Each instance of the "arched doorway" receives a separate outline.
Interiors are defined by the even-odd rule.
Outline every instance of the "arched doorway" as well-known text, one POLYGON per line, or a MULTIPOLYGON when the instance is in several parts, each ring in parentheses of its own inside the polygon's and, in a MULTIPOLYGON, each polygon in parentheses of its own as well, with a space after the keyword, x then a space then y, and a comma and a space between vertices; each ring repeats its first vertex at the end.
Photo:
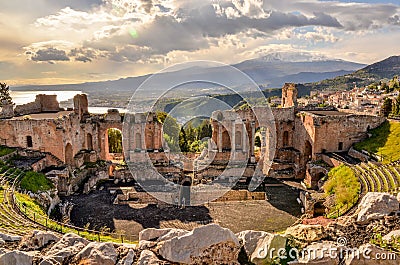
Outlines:
POLYGON ((283 147, 287 147, 289 144, 289 133, 288 131, 284 131, 283 136, 283 147))
POLYGON ((189 177, 185 177, 181 183, 180 198, 180 205, 184 207, 185 206, 190 206, 190 202, 191 196, 190 192, 191 192, 192 179, 189 177))
POLYGON ((88 133, 86 139, 87 137, 86 142, 86 146, 87 150, 93 150, 93 139, 92 134, 88 133))
POLYGON ((305 143, 304 157, 305 157, 306 162, 310 161, 312 158, 312 147, 311 143, 307 140, 305 143))
POLYGON ((231 144, 230 137, 228 131, 224 130, 226 131, 223 131, 222 136, 222 150, 225 151, 231 151, 231 144))
POLYGON ((69 165, 73 165, 74 160, 73 157, 73 149, 71 144, 69 143, 68 143, 65 148, 65 163, 69 165))
POLYGON ((106 159, 108 160, 115 161, 113 160, 118 161, 123 160, 122 137, 122 133, 119 129, 115 128, 111 128, 106 131, 106 137, 107 139, 105 149, 106 147, 106 159))

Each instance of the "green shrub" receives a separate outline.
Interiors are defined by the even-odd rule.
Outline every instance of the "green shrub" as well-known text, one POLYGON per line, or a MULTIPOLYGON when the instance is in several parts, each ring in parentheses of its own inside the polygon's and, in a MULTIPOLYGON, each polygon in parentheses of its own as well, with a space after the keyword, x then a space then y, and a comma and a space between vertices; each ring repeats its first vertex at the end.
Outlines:
POLYGON ((15 151, 14 150, 14 149, 3 146, 0 146, 0 157, 5 156, 3 155, 7 155, 15 151))
POLYGON ((46 213, 42 206, 27 194, 15 193, 16 198, 18 202, 20 202, 23 208, 21 210, 25 211, 24 210, 24 208, 26 208, 31 211, 43 216, 46 216, 46 213))
POLYGON ((327 181, 324 185, 324 190, 327 195, 335 195, 335 205, 332 210, 336 210, 346 206, 349 207, 357 201, 361 186, 358 179, 355 175, 351 168, 345 165, 341 165, 334 168, 329 172, 327 181))
POLYGON ((46 191, 51 189, 54 187, 52 183, 49 179, 46 178, 44 174, 31 171, 28 171, 24 176, 21 181, 20 186, 22 189, 36 193, 39 191, 46 191))

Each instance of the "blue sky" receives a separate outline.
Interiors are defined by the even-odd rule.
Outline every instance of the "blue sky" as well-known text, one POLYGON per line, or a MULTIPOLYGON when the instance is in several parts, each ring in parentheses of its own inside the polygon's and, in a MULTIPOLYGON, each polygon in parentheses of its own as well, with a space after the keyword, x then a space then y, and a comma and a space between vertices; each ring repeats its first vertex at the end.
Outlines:
POLYGON ((272 52, 309 53, 316 56, 341 59, 365 63, 371 63, 399 53, 400 33, 400 1, 356 0, 349 1, 287 0, 151 0, 67 0, 63 1, 43 0, 0 1, 0 79, 12 85, 31 84, 56 84, 106 80, 145 74, 157 71, 173 64, 194 60, 214 60, 226 63, 236 63, 248 59, 260 57, 272 52))

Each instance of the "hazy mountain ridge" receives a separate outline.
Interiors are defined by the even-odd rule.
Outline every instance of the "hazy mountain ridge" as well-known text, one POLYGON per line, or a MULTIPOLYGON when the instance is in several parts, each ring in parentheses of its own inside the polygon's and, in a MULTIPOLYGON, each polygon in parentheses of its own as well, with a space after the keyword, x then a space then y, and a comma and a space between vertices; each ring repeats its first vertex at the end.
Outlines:
MULTIPOLYGON (((333 77, 339 74, 345 74, 361 68, 366 65, 340 60, 328 59, 321 57, 317 57, 303 53, 297 55, 292 53, 287 54, 283 53, 275 53, 260 58, 244 61, 238 64, 232 65, 245 73, 249 76, 259 85, 263 87, 281 87, 286 82, 309 83, 333 77)), ((118 80, 112 80, 100 82, 90 82, 79 84, 57 85, 43 85, 12 87, 12 89, 21 91, 26 90, 80 90, 89 94, 94 93, 98 94, 105 93, 112 91, 116 93, 132 92, 144 82, 148 78, 153 75, 149 74, 143 76, 123 78, 118 80)), ((171 80, 174 75, 183 75, 190 80, 197 80, 197 74, 202 75, 206 74, 212 80, 213 77, 222 75, 228 71, 229 67, 216 67, 212 68, 200 68, 189 72, 185 69, 174 72, 161 73, 162 77, 171 80)), ((153 93, 163 88, 164 82, 158 82, 155 87, 152 87, 153 93)), ((245 89, 247 84, 238 84, 238 90, 245 89)), ((205 88, 207 85, 200 85, 200 88, 205 88)))

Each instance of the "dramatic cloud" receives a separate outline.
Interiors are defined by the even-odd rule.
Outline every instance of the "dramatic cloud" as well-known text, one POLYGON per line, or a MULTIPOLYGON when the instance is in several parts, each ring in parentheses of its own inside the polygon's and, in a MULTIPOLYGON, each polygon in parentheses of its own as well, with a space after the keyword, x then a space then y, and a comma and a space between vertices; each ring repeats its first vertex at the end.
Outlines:
POLYGON ((396 34, 400 25, 400 5, 384 1, 355 0, 351 2, 343 0, 332 1, 312 0, 220 0, 216 1, 192 0, 93 0, 85 1, 15 0, 0 3, 3 20, 0 25, 0 61, 14 61, 30 73, 30 78, 38 73, 35 68, 36 64, 41 63, 41 68, 48 67, 45 71, 39 71, 38 78, 44 73, 56 72, 80 78, 85 74, 92 79, 108 76, 100 73, 113 73, 117 77, 156 71, 172 63, 177 63, 188 60, 211 59, 229 63, 234 63, 264 55, 276 49, 316 53, 326 53, 331 57, 338 56, 343 59, 360 60, 365 63, 388 54, 396 44, 396 34), (385 38, 386 49, 374 48, 364 42, 385 38), (364 43, 357 43, 358 39, 363 39, 364 43))
POLYGON ((31 58, 33 61, 44 62, 48 62, 52 63, 55 61, 69 61, 69 57, 67 57, 66 52, 62 50, 60 50, 53 48, 47 48, 45 49, 41 49, 37 51, 35 52, 37 53, 32 54, 31 58))

